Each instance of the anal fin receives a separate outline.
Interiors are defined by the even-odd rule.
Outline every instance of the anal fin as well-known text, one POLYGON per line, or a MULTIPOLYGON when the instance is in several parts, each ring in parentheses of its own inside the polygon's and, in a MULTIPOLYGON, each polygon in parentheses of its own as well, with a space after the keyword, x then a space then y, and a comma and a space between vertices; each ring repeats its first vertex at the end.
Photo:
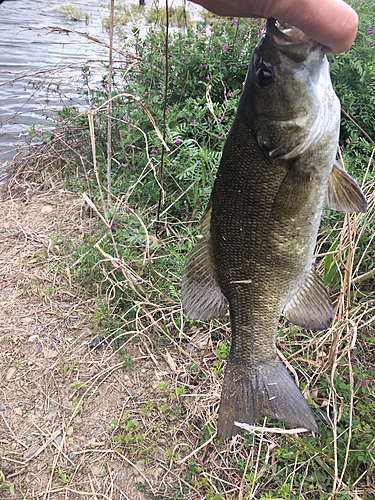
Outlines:
POLYGON ((228 309, 228 303, 219 286, 215 268, 213 261, 210 230, 211 207, 206 213, 202 222, 202 232, 203 236, 189 254, 187 258, 182 279, 182 287, 181 291, 182 299, 182 304, 184 311, 191 319, 208 320, 220 317, 225 315, 228 309))
POLYGON ((314 416, 307 402, 284 365, 279 358, 269 363, 262 363, 249 370, 249 366, 241 367, 229 359, 225 374, 221 398, 218 423, 218 432, 217 437, 224 440, 238 433, 241 429, 234 424, 235 421, 252 425, 262 420, 265 416, 272 419, 276 419, 296 426, 306 428, 314 432, 319 433, 314 416))
POLYGON ((363 192, 354 179, 335 161, 327 186, 325 204, 329 209, 339 211, 350 213, 359 212, 366 212, 368 208, 368 204, 363 192))
POLYGON ((325 330, 331 326, 333 315, 333 311, 332 302, 328 291, 325 286, 323 281, 313 267, 308 277, 300 286, 292 300, 288 303, 284 309, 284 314, 288 321, 301 327, 319 330, 325 330))

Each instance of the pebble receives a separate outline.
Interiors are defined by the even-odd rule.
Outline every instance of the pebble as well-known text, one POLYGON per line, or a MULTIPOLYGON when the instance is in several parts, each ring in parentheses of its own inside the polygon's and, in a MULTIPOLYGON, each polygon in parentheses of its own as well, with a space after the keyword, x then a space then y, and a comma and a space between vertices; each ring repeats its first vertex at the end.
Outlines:
POLYGON ((51 410, 45 418, 47 420, 52 420, 55 415, 56 415, 57 411, 58 410, 51 410))
POLYGON ((191 351, 195 348, 194 347, 192 344, 188 343, 185 347, 187 351, 191 351))
POLYGON ((78 414, 74 419, 74 423, 79 425, 80 424, 82 423, 82 419, 78 414))
POLYGON ((54 210, 53 207, 49 206, 50 205, 46 205, 42 207, 41 210, 42 213, 49 213, 53 211, 54 210))
POLYGON ((15 408, 14 411, 17 415, 22 416, 22 409, 20 408, 15 408))
POLYGON ((89 346, 90 348, 94 349, 100 347, 100 344, 101 340, 100 336, 97 336, 90 341, 89 346))
POLYGON ((102 467, 100 465, 94 464, 91 468, 91 472, 95 475, 100 475, 102 472, 102 467))
POLYGON ((71 436, 72 435, 74 430, 73 427, 74 426, 70 426, 67 431, 67 433, 66 431, 67 436, 71 436))
POLYGON ((5 411, 6 409, 3 405, 1 401, 0 402, 0 411, 5 411))
POLYGON ((138 470, 143 471, 144 469, 144 463, 142 459, 141 461, 137 461, 135 465, 136 466, 138 470))
POLYGON ((63 311, 68 311, 73 308, 72 307, 69 303, 61 302, 63 303, 58 304, 58 308, 63 311))
POLYGON ((158 483, 157 482, 160 478, 160 476, 164 473, 164 469, 163 469, 160 467, 159 467, 152 471, 152 479, 154 483, 158 483))
POLYGON ((39 410, 36 410, 35 413, 35 415, 37 418, 41 418, 42 414, 39 410))
POLYGON ((16 374, 17 370, 15 367, 11 367, 8 371, 5 378, 7 380, 5 381, 10 381, 13 377, 16 374))
POLYGON ((31 446, 30 448, 23 453, 23 458, 26 459, 30 458, 35 453, 39 450, 39 445, 36 444, 36 445, 31 446))
POLYGON ((21 318, 20 321, 22 324, 27 325, 31 324, 34 320, 32 317, 23 317, 25 318, 21 318))
POLYGON ((120 471, 119 474, 119 478, 123 479, 127 477, 128 475, 129 474, 125 471, 120 471))
POLYGON ((36 341, 38 339, 38 335, 33 335, 28 338, 28 342, 32 342, 31 343, 36 341))
POLYGON ((58 436, 57 436, 55 440, 58 445, 60 446, 62 442, 62 436, 60 435, 58 436))

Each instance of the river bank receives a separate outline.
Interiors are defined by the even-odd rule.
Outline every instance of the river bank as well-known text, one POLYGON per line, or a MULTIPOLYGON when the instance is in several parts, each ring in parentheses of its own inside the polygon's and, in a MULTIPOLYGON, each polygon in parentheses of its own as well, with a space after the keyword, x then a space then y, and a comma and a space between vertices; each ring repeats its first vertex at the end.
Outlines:
MULTIPOLYGON (((230 336, 228 318, 207 322, 192 322, 182 314, 180 295, 181 275, 187 253, 198 238, 200 217, 206 208, 222 147, 238 104, 251 52, 262 29, 254 20, 225 20, 213 25, 190 28, 185 35, 169 34, 169 79, 165 89, 165 29, 152 29, 144 39, 135 35, 116 64, 112 82, 110 202, 108 196, 108 73, 103 70, 99 82, 86 65, 81 71, 79 88, 88 108, 83 110, 70 104, 58 112, 53 132, 33 130, 29 150, 13 159, 0 205, 1 271, 5 278, 1 285, 0 416, 1 438, 0 488, 9 496, 13 485, 16 498, 136 498, 188 500, 280 499, 351 498, 369 500, 374 494, 373 468, 375 435, 371 420, 375 406, 374 383, 375 361, 373 280, 375 275, 373 258, 375 185, 372 147, 355 123, 343 119, 340 150, 344 164, 361 185, 369 200, 369 214, 347 216, 325 209, 316 252, 317 268, 331 292, 335 307, 335 325, 325 332, 300 329, 281 319, 277 344, 316 415, 322 434, 290 434, 291 430, 280 424, 279 434, 259 428, 223 443, 215 439, 218 407, 230 336)), ((352 52, 332 59, 331 66, 344 107, 359 120, 372 105, 362 100, 372 88, 369 80, 360 90, 342 86, 351 67, 342 61, 367 61, 368 26, 363 26, 352 52), (361 109, 346 105, 354 96, 361 109)))

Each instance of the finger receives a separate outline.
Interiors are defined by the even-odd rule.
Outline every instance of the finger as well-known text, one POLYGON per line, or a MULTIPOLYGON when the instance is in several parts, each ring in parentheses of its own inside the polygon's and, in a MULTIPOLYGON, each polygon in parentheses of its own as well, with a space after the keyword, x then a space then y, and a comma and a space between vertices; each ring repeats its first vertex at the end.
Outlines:
POLYGON ((328 47, 328 53, 340 53, 350 48, 356 36, 358 23, 358 16, 352 8, 342 0, 192 0, 214 13, 221 16, 242 17, 273 17, 280 21, 290 24, 302 30, 306 35, 328 47))
POLYGON ((354 10, 342 0, 301 0, 297 3, 291 0, 284 2, 273 2, 277 9, 273 13, 272 17, 297 27, 303 31, 306 35, 328 47, 328 52, 336 54, 348 50, 352 44, 356 36, 358 24, 358 16, 354 10))

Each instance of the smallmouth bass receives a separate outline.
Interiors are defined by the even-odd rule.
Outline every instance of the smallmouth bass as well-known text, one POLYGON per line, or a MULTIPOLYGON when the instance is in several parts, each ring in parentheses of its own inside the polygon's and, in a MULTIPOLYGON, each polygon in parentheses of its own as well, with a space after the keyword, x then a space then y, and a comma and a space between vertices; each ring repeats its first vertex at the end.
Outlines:
POLYGON ((240 431, 235 422, 254 424, 265 416, 318 432, 316 421, 307 402, 278 356, 275 343, 279 319, 282 313, 291 322, 301 327, 322 330, 330 327, 333 314, 332 303, 328 292, 313 266, 313 255, 324 202, 330 209, 348 212, 367 212, 367 201, 358 185, 335 160, 339 135, 340 103, 332 88, 324 46, 308 38, 298 29, 268 18, 265 32, 254 51, 235 118, 227 138, 208 207, 202 221, 202 237, 187 258, 182 281, 182 302, 185 313, 192 319, 209 320, 226 315, 229 306, 232 336, 231 348, 223 383, 218 422, 218 437, 225 440, 240 431))

